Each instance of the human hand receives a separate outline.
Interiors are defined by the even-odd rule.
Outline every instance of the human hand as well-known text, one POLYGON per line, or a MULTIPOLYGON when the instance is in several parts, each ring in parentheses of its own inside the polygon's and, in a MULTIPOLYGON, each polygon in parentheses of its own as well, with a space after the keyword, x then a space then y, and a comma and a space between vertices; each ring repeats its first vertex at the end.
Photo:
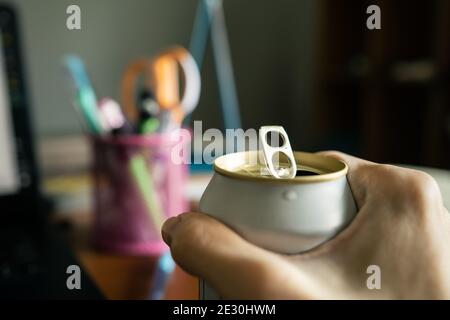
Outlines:
POLYGON ((373 163, 337 152, 322 153, 343 160, 349 167, 348 178, 359 212, 350 225, 334 238, 312 250, 299 255, 284 255, 267 251, 248 242, 226 226, 213 218, 199 213, 186 213, 165 221, 162 232, 163 238, 170 247, 174 259, 184 270, 203 279, 215 289, 221 297, 228 299, 444 299, 450 299, 450 215, 444 207, 441 194, 435 180, 425 173, 415 170, 373 163), (379 266, 381 273, 381 289, 368 290, 366 282, 369 275, 366 271, 369 265, 379 266))

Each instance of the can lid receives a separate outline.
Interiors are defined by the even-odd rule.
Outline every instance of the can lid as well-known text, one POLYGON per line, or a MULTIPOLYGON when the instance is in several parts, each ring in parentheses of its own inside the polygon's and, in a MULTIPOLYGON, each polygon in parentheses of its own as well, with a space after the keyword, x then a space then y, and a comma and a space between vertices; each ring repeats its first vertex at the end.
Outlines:
MULTIPOLYGON (((217 173, 237 179, 252 180, 256 180, 260 182, 275 182, 289 184, 320 182, 335 180, 347 174, 348 168, 344 162, 337 159, 319 154, 295 151, 292 153, 298 170, 302 170, 314 173, 316 175, 298 176, 291 179, 280 179, 275 177, 268 173, 263 154, 259 151, 245 151, 224 155, 216 159, 214 163, 214 169, 217 173)), ((283 160, 280 160, 280 166, 283 166, 283 160)), ((285 166, 290 166, 286 162, 285 166)))

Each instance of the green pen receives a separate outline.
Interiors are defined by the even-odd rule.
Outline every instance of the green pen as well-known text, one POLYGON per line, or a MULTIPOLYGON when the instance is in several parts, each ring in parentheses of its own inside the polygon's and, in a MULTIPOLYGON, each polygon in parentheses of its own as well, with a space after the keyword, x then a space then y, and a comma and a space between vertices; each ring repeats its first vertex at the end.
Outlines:
POLYGON ((153 183, 153 179, 149 170, 144 156, 140 154, 134 154, 130 160, 129 164, 129 168, 133 177, 135 183, 140 192, 145 204, 147 208, 147 212, 156 230, 160 230, 164 220, 163 210, 162 209, 153 183))
POLYGON ((160 123, 158 119, 156 118, 148 118, 141 123, 139 130, 141 134, 148 134, 155 133, 159 127, 160 125, 160 123))

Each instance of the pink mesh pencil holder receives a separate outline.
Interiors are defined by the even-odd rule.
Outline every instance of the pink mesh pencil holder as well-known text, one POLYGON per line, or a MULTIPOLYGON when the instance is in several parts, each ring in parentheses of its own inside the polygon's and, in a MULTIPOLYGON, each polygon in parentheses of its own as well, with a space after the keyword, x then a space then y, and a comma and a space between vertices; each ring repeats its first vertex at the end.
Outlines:
POLYGON ((93 171, 95 212, 93 234, 93 243, 97 249, 121 254, 138 255, 157 255, 168 248, 161 239, 160 223, 169 217, 184 212, 189 208, 185 195, 185 187, 187 179, 187 167, 185 161, 180 161, 180 155, 173 151, 181 145, 189 142, 189 132, 175 136, 168 134, 117 136, 119 137, 91 137, 91 143, 93 151, 93 171))

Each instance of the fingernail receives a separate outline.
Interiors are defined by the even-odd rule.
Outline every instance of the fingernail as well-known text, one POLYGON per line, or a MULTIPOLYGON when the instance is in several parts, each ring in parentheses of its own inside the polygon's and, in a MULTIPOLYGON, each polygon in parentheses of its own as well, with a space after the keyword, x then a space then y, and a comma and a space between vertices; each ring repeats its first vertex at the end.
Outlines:
POLYGON ((162 227, 161 233, 162 235, 163 240, 167 243, 166 244, 170 246, 172 241, 172 235, 173 231, 180 220, 181 219, 177 216, 178 217, 173 217, 166 220, 162 227))

